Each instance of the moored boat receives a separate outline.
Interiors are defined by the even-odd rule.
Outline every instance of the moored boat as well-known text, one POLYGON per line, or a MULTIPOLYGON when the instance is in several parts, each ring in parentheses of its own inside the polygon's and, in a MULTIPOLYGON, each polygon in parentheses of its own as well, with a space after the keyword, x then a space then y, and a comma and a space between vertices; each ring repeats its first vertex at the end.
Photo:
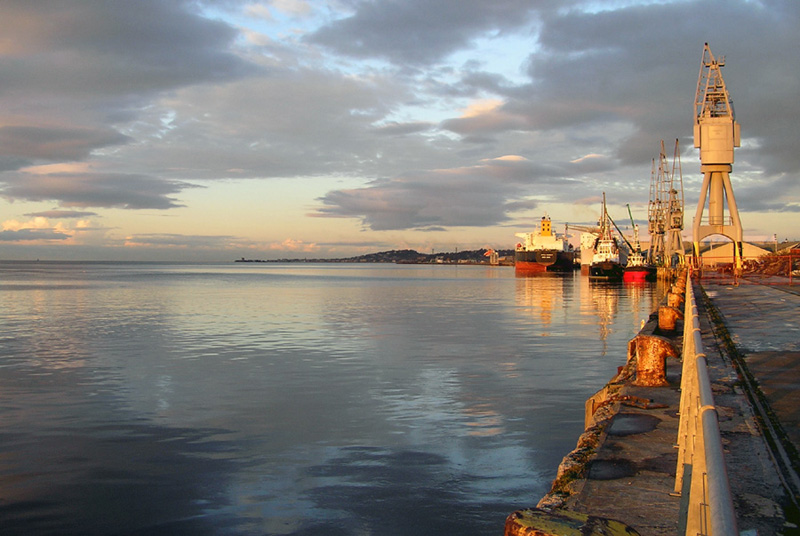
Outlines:
POLYGON ((621 253, 619 245, 613 234, 610 223, 610 219, 606 210, 605 193, 603 195, 603 208, 601 218, 599 224, 599 233, 595 242, 594 251, 589 271, 589 276, 590 280, 620 281, 623 277, 623 265, 621 259, 621 253))
POLYGON ((632 250, 627 259, 623 274, 623 282, 640 282, 655 281, 657 278, 657 268, 649 262, 642 251, 639 239, 638 227, 635 223, 629 207, 628 205, 628 209, 634 234, 634 242, 631 246, 632 250))
POLYGON ((655 281, 657 278, 657 268, 651 264, 647 263, 645 258, 641 251, 635 251, 628 256, 628 261, 623 272, 623 282, 644 282, 655 281))
POLYGON ((565 236, 558 236, 552 229, 552 223, 549 216, 545 215, 542 218, 539 230, 531 233, 516 233, 515 235, 523 240, 517 244, 515 250, 515 269, 517 273, 528 274, 550 272, 565 272, 574 270, 574 251, 565 236))

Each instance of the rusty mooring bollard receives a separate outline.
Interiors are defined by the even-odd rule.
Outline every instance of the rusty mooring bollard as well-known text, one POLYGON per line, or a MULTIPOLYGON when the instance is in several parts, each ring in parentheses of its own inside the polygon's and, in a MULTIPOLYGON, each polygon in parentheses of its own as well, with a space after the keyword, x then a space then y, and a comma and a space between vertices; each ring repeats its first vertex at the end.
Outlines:
POLYGON ((669 385, 666 379, 666 357, 679 357, 679 353, 673 343, 666 338, 655 335, 638 335, 629 341, 628 348, 628 361, 636 356, 636 378, 632 384, 647 387, 656 387, 669 385))
POLYGON ((668 305, 659 307, 658 314, 658 326, 660 330, 667 332, 675 331, 677 322, 679 319, 683 319, 683 313, 677 308, 668 305))
POLYGON ((679 308, 683 303, 685 299, 683 293, 675 291, 670 291, 667 296, 667 305, 670 307, 679 308))

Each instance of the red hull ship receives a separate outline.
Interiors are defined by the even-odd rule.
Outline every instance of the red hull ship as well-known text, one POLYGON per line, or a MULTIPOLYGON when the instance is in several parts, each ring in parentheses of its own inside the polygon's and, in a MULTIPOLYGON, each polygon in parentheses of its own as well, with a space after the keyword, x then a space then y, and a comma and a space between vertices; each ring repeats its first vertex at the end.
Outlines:
POLYGON ((524 275, 551 272, 566 272, 571 271, 575 268, 574 259, 574 253, 566 238, 557 236, 552 230, 551 219, 547 216, 543 216, 541 222, 540 231, 530 233, 516 233, 517 237, 523 238, 523 242, 518 243, 515 250, 515 273, 524 275))

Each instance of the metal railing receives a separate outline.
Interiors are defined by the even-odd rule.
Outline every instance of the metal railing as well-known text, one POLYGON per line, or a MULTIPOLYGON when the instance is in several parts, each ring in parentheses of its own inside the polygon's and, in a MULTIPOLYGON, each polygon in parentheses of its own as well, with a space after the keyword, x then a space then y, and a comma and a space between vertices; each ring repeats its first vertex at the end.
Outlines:
POLYGON ((680 417, 678 437, 678 461, 674 491, 681 496, 681 514, 679 534, 692 535, 726 536, 738 534, 737 525, 724 458, 717 413, 714 403, 705 355, 701 337, 698 311, 689 270, 687 274, 683 342, 680 417))

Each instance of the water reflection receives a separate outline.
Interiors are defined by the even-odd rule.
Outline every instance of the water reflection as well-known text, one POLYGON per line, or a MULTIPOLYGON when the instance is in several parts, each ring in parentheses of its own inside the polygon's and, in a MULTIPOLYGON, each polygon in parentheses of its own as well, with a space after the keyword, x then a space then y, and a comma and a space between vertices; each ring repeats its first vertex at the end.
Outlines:
POLYGON ((0 342, 0 403, 5 417, 0 425, 0 522, 19 532, 99 534, 113 532, 308 534, 320 530, 335 533, 437 534, 454 528, 472 534, 496 534, 508 512, 531 504, 546 491, 562 456, 571 449, 582 428, 583 400, 610 377, 638 323, 636 306, 645 308, 649 290, 601 292, 578 275, 522 279, 507 270, 478 267, 162 266, 35 267, 0 277, 0 323, 7 328, 0 342), (597 359, 598 328, 610 358, 597 359))
POLYGON ((516 280, 517 285, 516 302, 522 314, 531 314, 538 319, 541 327, 545 329, 537 335, 549 336, 554 321, 563 328, 564 324, 564 313, 569 309, 575 277, 573 273, 558 274, 552 273, 543 273, 524 277, 518 276, 516 280))
POLYGON ((593 281, 589 281, 590 295, 591 305, 598 319, 599 334, 599 338, 602 343, 602 351, 601 355, 605 356, 608 351, 607 339, 612 332, 614 322, 618 307, 620 284, 612 282, 593 281))

